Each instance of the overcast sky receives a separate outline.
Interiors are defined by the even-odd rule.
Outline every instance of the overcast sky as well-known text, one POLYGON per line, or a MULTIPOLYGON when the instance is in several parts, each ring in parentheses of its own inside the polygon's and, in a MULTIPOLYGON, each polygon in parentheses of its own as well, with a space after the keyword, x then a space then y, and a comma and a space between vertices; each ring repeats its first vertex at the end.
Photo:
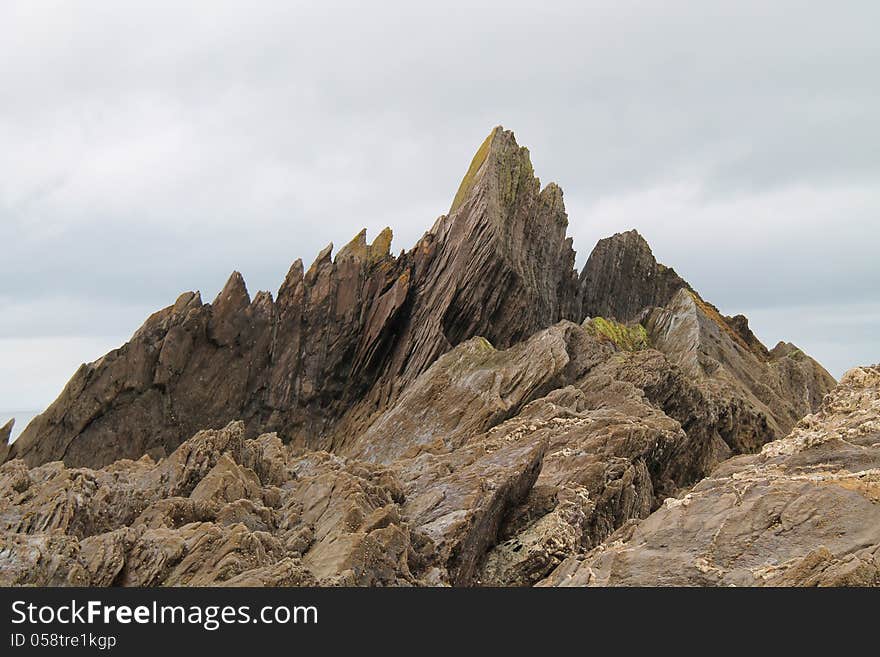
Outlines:
POLYGON ((880 81, 880 2, 673 2, 374 2, 56 2, 4 0, 0 13, 0 410, 44 409, 78 366, 123 343, 151 312, 192 288, 211 301, 234 268, 242 272, 253 295, 259 288, 275 292, 291 262, 300 256, 307 265, 331 239, 339 247, 365 226, 370 239, 386 224, 395 230, 394 250, 409 248, 448 206, 476 148, 494 125, 502 124, 530 149, 537 176, 562 186, 580 266, 599 238, 635 226, 659 256, 727 314, 746 313, 763 341, 791 340, 822 361, 836 377, 853 365, 880 361, 880 81))

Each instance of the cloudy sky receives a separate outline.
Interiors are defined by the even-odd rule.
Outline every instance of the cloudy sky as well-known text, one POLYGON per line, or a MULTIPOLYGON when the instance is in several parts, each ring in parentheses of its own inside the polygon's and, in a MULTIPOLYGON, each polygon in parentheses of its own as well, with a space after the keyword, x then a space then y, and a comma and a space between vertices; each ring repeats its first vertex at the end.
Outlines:
POLYGON ((125 341, 149 313, 194 288, 210 301, 233 269, 242 271, 251 291, 276 289, 297 256, 308 264, 328 241, 341 246, 363 226, 371 236, 387 224, 395 229, 394 249, 407 248, 446 210, 475 149, 493 126, 501 123, 530 148, 537 175, 562 186, 580 266, 598 238, 634 227, 647 237, 659 259, 673 267, 727 314, 745 312, 763 341, 791 340, 819 359, 836 376, 855 364, 880 361, 880 81, 880 3, 867 2, 628 2, 313 2, 57 2, 4 0, 0 13, 0 416, 47 406, 77 367, 125 341))

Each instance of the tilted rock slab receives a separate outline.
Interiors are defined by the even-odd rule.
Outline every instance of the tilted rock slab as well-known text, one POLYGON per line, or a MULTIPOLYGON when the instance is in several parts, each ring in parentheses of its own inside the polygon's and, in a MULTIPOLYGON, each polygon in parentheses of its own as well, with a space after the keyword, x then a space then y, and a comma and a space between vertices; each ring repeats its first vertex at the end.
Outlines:
POLYGON ((880 366, 851 369, 824 402, 820 411, 803 419, 786 438, 767 444, 759 454, 729 459, 685 495, 670 499, 644 521, 628 523, 587 555, 567 558, 542 584, 557 586, 633 586, 656 585, 689 586, 880 586, 880 366))
POLYGON ((79 369, 59 397, 43 414, 35 418, 12 447, 8 459, 22 458, 32 465, 60 459, 69 465, 103 466, 119 458, 167 455, 195 431, 243 418, 249 437, 276 430, 285 439, 315 449, 335 449, 368 426, 371 417, 399 396, 401 390, 450 348, 474 336, 485 337, 498 347, 507 347, 566 317, 580 322, 579 289, 561 190, 552 183, 542 189, 533 172, 527 149, 517 146, 512 133, 496 128, 478 152, 453 205, 412 249, 396 258, 389 255, 391 232, 386 229, 368 246, 364 230, 332 259, 330 244, 305 273, 299 260, 292 267, 275 300, 263 291, 251 299, 240 275, 236 271, 212 304, 204 304, 197 292, 183 294, 174 304, 152 315, 126 345, 79 369))
POLYGON ((0 583, 103 585, 530 585, 546 578, 630 523, 657 514, 664 500, 693 485, 733 454, 750 453, 787 433, 800 417, 815 410, 835 382, 820 365, 786 342, 769 350, 753 335, 744 316, 724 317, 672 270, 657 262, 643 238, 633 230, 601 240, 578 277, 560 188, 552 183, 542 187, 513 134, 496 127, 478 150, 449 210, 410 250, 392 257, 388 228, 368 244, 364 230, 334 256, 329 245, 307 270, 295 261, 275 298, 263 291, 251 297, 237 271, 210 305, 191 291, 149 318, 128 343, 78 370, 55 402, 13 444, 0 446, 0 583))

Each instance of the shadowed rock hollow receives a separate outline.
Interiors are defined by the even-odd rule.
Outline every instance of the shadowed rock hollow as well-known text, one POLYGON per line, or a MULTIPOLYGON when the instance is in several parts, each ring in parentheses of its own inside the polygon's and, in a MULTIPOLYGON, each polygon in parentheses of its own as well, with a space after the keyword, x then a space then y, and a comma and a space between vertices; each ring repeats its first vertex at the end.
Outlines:
POLYGON ((59 397, 8 449, 0 474, 1 584, 238 585, 358 584, 363 585, 530 585, 572 567, 620 528, 660 512, 664 499, 680 494, 732 455, 758 452, 766 443, 784 437, 801 417, 816 410, 835 382, 819 365, 791 344, 769 350, 752 334, 744 317, 724 317, 672 270, 656 262, 644 239, 633 230, 601 240, 578 275, 560 188, 535 178, 527 150, 517 145, 512 133, 496 127, 478 150, 449 209, 411 249, 392 257, 388 228, 368 244, 364 230, 334 256, 330 244, 307 270, 297 260, 274 298, 264 291, 251 298, 237 271, 210 305, 191 291, 149 318, 128 343, 78 370, 59 397))

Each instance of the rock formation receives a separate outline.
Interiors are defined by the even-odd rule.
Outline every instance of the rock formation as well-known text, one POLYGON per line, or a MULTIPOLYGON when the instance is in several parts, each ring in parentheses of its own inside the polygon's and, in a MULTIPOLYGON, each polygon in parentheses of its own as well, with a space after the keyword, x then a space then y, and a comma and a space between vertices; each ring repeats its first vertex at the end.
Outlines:
POLYGON ((0 444, 4 444, 8 443, 11 436, 11 433, 14 426, 15 421, 14 417, 5 424, 0 428, 0 444))
POLYGON ((10 446, 9 443, 13 427, 16 419, 12 418, 0 428, 0 464, 6 460, 10 446))
POLYGON ((527 149, 517 146, 512 133, 495 128, 477 153, 452 207, 412 249, 395 259, 388 254, 392 235, 387 229, 369 246, 362 231, 332 259, 330 244, 304 274, 300 261, 293 264, 274 301, 267 292, 250 299, 241 276, 235 272, 212 304, 203 304, 198 293, 185 293, 171 306, 153 315, 125 346, 78 370, 57 401, 22 433, 11 454, 33 464, 59 458, 72 465, 104 465, 117 458, 167 454, 199 428, 221 426, 236 418, 244 419, 249 436, 275 429, 286 439, 311 448, 335 448, 368 425, 371 416, 398 396, 404 387, 451 347, 477 334, 504 348, 563 318, 579 320, 579 289, 560 188, 551 183, 542 189, 533 173, 527 149))
POLYGON ((78 370, 57 400, 25 429, 0 468, 0 584, 187 585, 531 585, 574 572, 635 522, 662 513, 664 500, 681 494, 734 454, 753 453, 789 432, 801 417, 816 410, 835 382, 820 365, 786 342, 768 351, 752 333, 744 316, 724 317, 671 269, 657 263, 644 239, 633 230, 601 240, 578 276, 560 189, 553 182, 542 188, 513 134, 496 127, 478 150, 450 208, 411 250, 390 256, 391 231, 386 229, 369 245, 364 230, 333 257, 331 244, 307 270, 295 261, 277 294, 250 295, 237 272, 210 305, 191 291, 149 318, 128 343, 78 370))
POLYGON ((674 270, 656 262, 648 244, 637 231, 632 230, 599 241, 590 255, 580 276, 580 281, 583 313, 588 316, 612 317, 622 322, 634 321, 644 309, 650 307, 665 306, 677 291, 689 286, 674 270))
POLYGON ((806 416, 786 438, 765 445, 759 454, 737 457, 725 462, 686 494, 666 500, 662 507, 642 521, 631 521, 586 555, 569 557, 541 584, 563 586, 645 585, 702 586, 880 586, 880 366, 853 369, 844 376, 839 387, 826 397, 820 412, 806 416))

